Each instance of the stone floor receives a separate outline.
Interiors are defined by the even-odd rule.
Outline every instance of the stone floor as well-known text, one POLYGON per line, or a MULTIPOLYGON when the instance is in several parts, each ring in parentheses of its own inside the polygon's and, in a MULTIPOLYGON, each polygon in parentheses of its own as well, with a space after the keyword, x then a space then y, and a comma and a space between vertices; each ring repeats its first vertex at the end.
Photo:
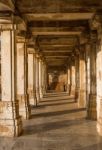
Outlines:
POLYGON ((94 121, 90 121, 85 119, 86 111, 82 108, 78 108, 76 103, 74 103, 74 101, 73 97, 68 97, 65 93, 53 94, 49 94, 51 93, 45 95, 47 96, 42 100, 37 108, 32 108, 32 117, 30 120, 24 121, 24 131, 23 135, 17 138, 5 138, 1 137, 0 140, 0 150, 102 150, 102 137, 100 137, 97 133, 96 126, 96 122, 94 121))

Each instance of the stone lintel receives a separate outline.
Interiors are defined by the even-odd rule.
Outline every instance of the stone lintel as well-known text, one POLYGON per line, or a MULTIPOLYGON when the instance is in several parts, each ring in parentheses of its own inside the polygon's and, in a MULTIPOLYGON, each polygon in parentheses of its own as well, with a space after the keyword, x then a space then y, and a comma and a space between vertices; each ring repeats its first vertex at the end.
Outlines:
POLYGON ((12 0, 6 0, 6 3, 5 0, 0 0, 0 10, 7 10, 14 11, 14 4, 13 4, 12 0))
POLYGON ((93 30, 96 30, 101 27, 99 26, 102 26, 102 14, 101 13, 97 13, 97 15, 96 13, 90 21, 89 24, 90 24, 90 28, 93 30))
POLYGON ((27 49, 27 53, 30 54, 35 54, 35 50, 34 47, 28 47, 27 49))
POLYGON ((24 35, 18 35, 16 36, 17 38, 16 39, 17 43, 27 43, 27 40, 24 35))
POLYGON ((16 16, 10 12, 11 13, 8 13, 4 14, 6 13, 2 14, 0 12, 0 26, 2 29, 3 30, 13 29, 12 28, 13 23, 15 26, 16 24, 16 30, 26 31, 27 30, 27 26, 24 20, 22 19, 18 16, 16 16))
POLYGON ((17 30, 27 31, 25 30, 27 30, 27 26, 25 22, 24 23, 24 19, 23 21, 19 16, 15 16, 15 18, 14 23, 17 24, 17 30))

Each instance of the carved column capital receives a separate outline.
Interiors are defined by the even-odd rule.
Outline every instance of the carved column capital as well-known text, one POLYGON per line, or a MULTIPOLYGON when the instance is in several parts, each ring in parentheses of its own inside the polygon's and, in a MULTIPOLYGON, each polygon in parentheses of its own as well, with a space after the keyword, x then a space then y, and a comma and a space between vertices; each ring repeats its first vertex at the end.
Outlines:
POLYGON ((97 30, 91 30, 90 35, 90 39, 93 44, 93 42, 96 43, 98 39, 98 37, 97 30))
POLYGON ((101 28, 102 22, 102 18, 101 14, 98 14, 94 15, 94 17, 90 20, 89 24, 90 22, 90 28, 92 29, 96 29, 97 31, 100 26, 101 28))

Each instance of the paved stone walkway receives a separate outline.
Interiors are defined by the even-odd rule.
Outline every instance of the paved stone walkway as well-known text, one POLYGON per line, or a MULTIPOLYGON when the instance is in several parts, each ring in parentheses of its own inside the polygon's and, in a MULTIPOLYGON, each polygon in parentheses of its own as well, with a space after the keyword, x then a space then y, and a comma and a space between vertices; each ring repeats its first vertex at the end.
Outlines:
POLYGON ((76 103, 74 103, 73 97, 69 97, 65 94, 64 93, 60 93, 58 94, 46 94, 46 97, 42 100, 37 108, 32 108, 32 117, 30 120, 24 121, 24 131, 23 135, 17 138, 6 138, 0 137, 0 150, 102 150, 102 137, 100 137, 97 133, 96 126, 96 122, 94 121, 90 121, 85 119, 86 112, 85 109, 81 108, 80 109, 78 108, 76 103))

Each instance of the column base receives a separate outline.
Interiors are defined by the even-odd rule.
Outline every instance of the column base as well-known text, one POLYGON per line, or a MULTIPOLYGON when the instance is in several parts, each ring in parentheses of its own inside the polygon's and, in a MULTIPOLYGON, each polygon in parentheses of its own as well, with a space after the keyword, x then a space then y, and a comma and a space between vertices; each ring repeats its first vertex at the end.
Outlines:
POLYGON ((19 112, 23 119, 29 119, 31 115, 31 109, 29 103, 29 96, 27 95, 18 95, 17 98, 18 96, 19 104, 19 112))
POLYGON ((0 104, 0 136, 15 137, 21 135, 22 131, 23 131, 22 128, 22 121, 20 116, 19 115, 19 106, 18 101, 13 102, 11 101, 1 101, 0 104))
POLYGON ((97 124, 97 130, 99 135, 102 136, 102 118, 99 118, 97 124))
POLYGON ((97 114, 96 101, 96 95, 94 94, 90 94, 89 97, 89 99, 87 111, 87 119, 96 120, 97 120, 97 114))
POLYGON ((86 106, 86 91, 84 90, 79 90, 79 96, 78 103, 78 107, 85 108, 86 106))
POLYGON ((43 95, 45 95, 47 90, 46 89, 45 87, 42 87, 42 91, 43 95))
POLYGON ((71 88, 69 84, 67 86, 67 92, 69 96, 70 94, 71 88))
POLYGON ((71 88, 70 95, 76 96, 75 95, 75 86, 71 86, 71 88))
POLYGON ((38 87, 36 91, 37 104, 40 102, 40 93, 38 87))
POLYGON ((78 87, 75 91, 75 102, 78 102, 79 98, 79 91, 78 87))
POLYGON ((40 90, 40 98, 43 98, 43 91, 41 87, 40 90))
POLYGON ((35 106, 36 106, 36 93, 32 90, 28 92, 29 98, 29 104, 35 106))
POLYGON ((98 116, 97 121, 97 130, 100 136, 102 136, 102 97, 99 97, 98 101, 97 102, 97 111, 98 115, 96 116, 98 116))

